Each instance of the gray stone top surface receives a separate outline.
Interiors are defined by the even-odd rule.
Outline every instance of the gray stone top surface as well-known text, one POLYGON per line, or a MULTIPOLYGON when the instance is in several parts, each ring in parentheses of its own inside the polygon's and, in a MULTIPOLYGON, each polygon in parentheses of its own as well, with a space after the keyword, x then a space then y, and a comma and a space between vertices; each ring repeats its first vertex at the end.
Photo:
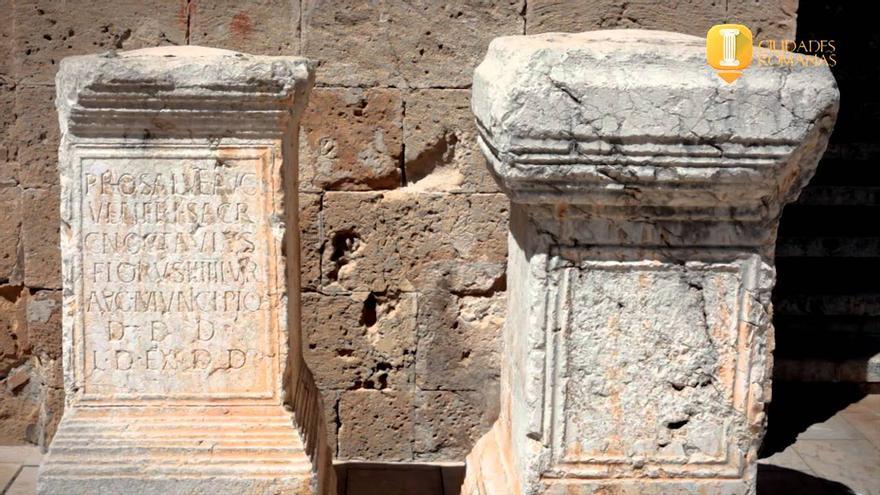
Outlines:
POLYGON ((610 30, 572 34, 560 33, 496 38, 490 45, 487 55, 475 72, 473 108, 479 122, 500 150, 513 150, 527 146, 527 139, 586 139, 598 137, 692 139, 755 139, 763 141, 789 142, 799 140, 816 115, 836 101, 838 94, 833 77, 827 67, 758 66, 758 52, 771 52, 756 47, 753 63, 734 84, 724 83, 706 62, 705 40, 694 36, 660 31, 634 30, 610 30))
POLYGON ((175 120, 185 119, 191 136, 239 134, 243 132, 258 134, 279 129, 279 120, 288 121, 291 114, 302 110, 307 92, 314 80, 314 68, 307 59, 287 56, 254 56, 227 50, 195 46, 179 46, 142 49, 128 52, 107 52, 103 54, 68 57, 62 61, 56 78, 59 115, 63 133, 67 131, 68 116, 72 134, 87 136, 121 135, 126 137, 174 135, 175 120), (236 125, 223 125, 234 117, 238 118, 236 125))
POLYGON ((815 167, 815 160, 801 163, 800 157, 819 158, 833 124, 839 94, 828 66, 770 66, 757 63, 773 53, 756 47, 752 64, 734 84, 725 83, 706 62, 705 39, 676 33, 641 30, 611 30, 572 34, 554 33, 496 38, 474 76, 472 107, 480 132, 480 143, 490 160, 490 169, 505 191, 518 202, 596 202, 586 191, 601 189, 604 204, 636 202, 666 206, 753 206, 769 199, 781 200, 792 187, 787 178, 798 176, 790 167, 815 167), (677 193, 633 197, 633 192, 672 187, 677 193))

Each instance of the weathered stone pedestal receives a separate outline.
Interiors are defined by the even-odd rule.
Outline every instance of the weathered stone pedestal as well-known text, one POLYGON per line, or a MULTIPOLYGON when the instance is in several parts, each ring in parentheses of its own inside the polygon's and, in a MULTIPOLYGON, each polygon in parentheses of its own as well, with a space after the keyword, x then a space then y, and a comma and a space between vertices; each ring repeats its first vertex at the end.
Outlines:
POLYGON ((296 186, 298 121, 314 78, 307 60, 288 57, 261 57, 198 47, 174 47, 64 59, 57 77, 57 101, 61 130, 62 242, 64 301, 63 330, 67 408, 39 476, 40 494, 314 494, 335 493, 318 395, 300 354, 299 315, 300 274, 296 186))
POLYGON ((793 200, 813 173, 836 118, 838 92, 828 67, 750 67, 736 83, 728 86, 706 63, 704 39, 671 33, 644 31, 604 31, 496 38, 475 74, 472 105, 480 131, 480 143, 494 175, 511 200, 508 278, 508 310, 503 345, 501 416, 490 432, 480 440, 468 458, 464 493, 502 495, 525 494, 754 494, 757 454, 765 425, 764 406, 769 399, 773 344, 770 297, 774 281, 773 252, 778 221, 784 204, 793 200))

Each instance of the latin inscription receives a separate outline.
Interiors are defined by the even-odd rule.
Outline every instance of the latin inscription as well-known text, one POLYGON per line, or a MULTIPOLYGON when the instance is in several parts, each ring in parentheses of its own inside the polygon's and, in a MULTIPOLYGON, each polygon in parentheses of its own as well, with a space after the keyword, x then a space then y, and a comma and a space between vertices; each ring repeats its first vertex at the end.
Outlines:
POLYGON ((270 239, 266 195, 269 188, 262 179, 260 159, 195 159, 87 158, 82 161, 80 246, 82 290, 79 309, 83 312, 83 360, 86 394, 107 395, 189 397, 251 395, 267 392, 274 354, 270 332, 272 310, 277 306, 272 289, 270 239))

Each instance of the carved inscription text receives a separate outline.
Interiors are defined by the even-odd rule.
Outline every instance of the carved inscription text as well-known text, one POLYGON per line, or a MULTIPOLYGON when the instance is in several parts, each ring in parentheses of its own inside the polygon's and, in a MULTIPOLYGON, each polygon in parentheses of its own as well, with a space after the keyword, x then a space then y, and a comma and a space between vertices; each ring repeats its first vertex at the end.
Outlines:
POLYGON ((86 396, 137 398, 164 397, 192 398, 265 396, 271 392, 270 378, 276 355, 272 328, 275 308, 274 271, 267 196, 271 191, 263 176, 264 161, 257 159, 158 158, 83 158, 81 172, 81 219, 79 228, 81 285, 80 310, 83 316, 81 363, 86 396))

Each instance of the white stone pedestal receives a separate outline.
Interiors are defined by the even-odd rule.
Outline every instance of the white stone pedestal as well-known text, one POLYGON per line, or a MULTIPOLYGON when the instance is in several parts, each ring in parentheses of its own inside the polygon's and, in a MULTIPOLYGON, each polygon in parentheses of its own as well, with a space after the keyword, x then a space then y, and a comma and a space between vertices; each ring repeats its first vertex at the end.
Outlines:
POLYGON ((503 343, 501 418, 469 455, 464 494, 633 494, 754 494, 757 453, 765 425, 764 406, 769 399, 773 344, 770 299, 774 279, 773 248, 782 206, 795 198, 814 171, 836 118, 838 92, 827 67, 752 67, 732 86, 720 80, 706 63, 704 39, 671 33, 644 31, 602 31, 588 33, 506 37, 494 40, 474 77, 472 106, 480 131, 479 140, 494 175, 511 200, 508 278, 508 311, 503 343))
POLYGON ((312 69, 304 58, 262 57, 199 47, 173 47, 63 59, 57 78, 57 104, 61 126, 62 246, 64 297, 63 330, 66 410, 40 472, 38 491, 42 494, 216 494, 335 493, 330 456, 326 445, 319 397, 300 354, 299 279, 300 275, 296 182, 298 121, 314 79, 312 69))

